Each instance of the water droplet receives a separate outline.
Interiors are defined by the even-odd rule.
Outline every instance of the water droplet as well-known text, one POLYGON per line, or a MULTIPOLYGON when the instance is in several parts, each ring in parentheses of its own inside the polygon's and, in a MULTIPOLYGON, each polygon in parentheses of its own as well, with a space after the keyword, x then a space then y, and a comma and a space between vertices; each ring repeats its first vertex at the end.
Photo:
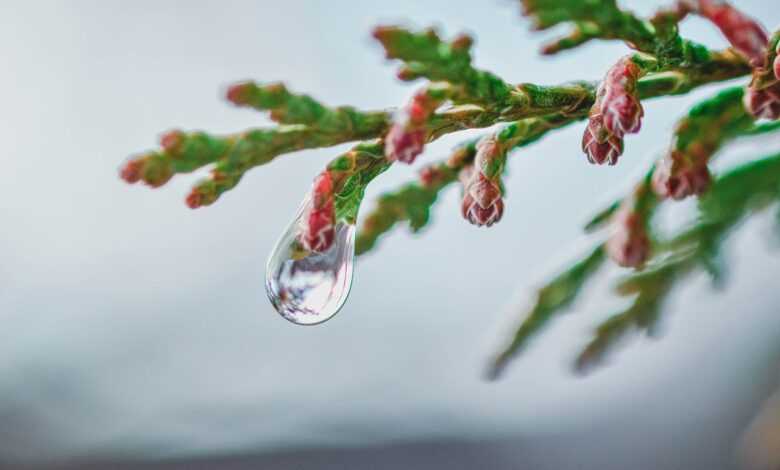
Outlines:
POLYGON ((315 325, 326 321, 334 316, 340 310, 347 298, 351 287, 354 259, 355 225, 340 222, 337 224, 334 244, 327 250, 321 253, 305 251, 297 240, 301 217, 309 200, 305 200, 294 219, 275 246, 268 260, 266 271, 266 291, 269 299, 280 315, 292 323, 303 325, 315 325))

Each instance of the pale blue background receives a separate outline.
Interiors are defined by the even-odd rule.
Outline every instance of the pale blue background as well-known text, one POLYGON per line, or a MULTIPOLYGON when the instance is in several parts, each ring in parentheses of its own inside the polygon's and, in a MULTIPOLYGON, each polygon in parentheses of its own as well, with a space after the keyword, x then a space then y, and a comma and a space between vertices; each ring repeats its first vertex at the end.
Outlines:
MULTIPOLYGON (((493 439, 498 437, 584 432, 595 426, 634 422, 637 440, 644 425, 661 431, 669 443, 682 441, 719 412, 760 400, 763 388, 777 379, 764 364, 777 358, 779 257, 771 256, 772 217, 755 220, 733 240, 728 258, 733 266, 727 291, 713 297, 703 276, 672 297, 661 341, 639 340, 613 358, 611 366, 585 379, 572 377, 568 366, 597 323, 619 305, 602 282, 570 313, 543 334, 498 384, 480 379, 487 358, 517 321, 525 290, 548 274, 580 238, 580 225, 594 209, 624 188, 667 143, 675 120, 714 87, 687 96, 647 103, 642 133, 628 138, 624 159, 614 168, 588 166, 579 149, 582 124, 562 131, 512 156, 505 219, 491 230, 477 230, 459 217, 457 191, 450 191, 435 209, 435 224, 419 238, 396 232, 357 265, 353 295, 334 321, 314 328, 295 327, 277 316, 264 296, 263 277, 265 258, 320 168, 343 147, 296 153, 254 171, 212 207, 190 212, 182 200, 196 176, 179 176, 161 190, 127 186, 117 178, 117 168, 128 155, 156 146, 157 135, 172 127, 228 132, 270 123, 262 115, 230 106, 221 98, 225 86, 240 79, 281 80, 328 103, 371 108, 395 106, 409 97, 415 86, 401 84, 368 33, 375 23, 400 21, 420 27, 437 23, 448 38, 460 31, 474 32, 476 63, 514 82, 556 83, 570 79, 596 79, 627 49, 617 44, 596 43, 552 59, 536 56, 543 35, 531 35, 514 2, 393 1, 387 2, 288 0, 281 2, 118 2, 114 1, 4 2, 0 7, 0 158, 2 173, 0 203, 0 461, 128 454, 147 456, 204 454, 328 445, 358 445, 433 438, 493 439)), ((370 188, 370 197, 413 178, 414 169, 396 166, 370 188)), ((780 11, 767 0, 739 2, 771 28, 780 22, 780 11)), ((685 34, 712 45, 725 45, 716 30, 698 19, 685 23, 685 34)), ((777 138, 732 147, 732 160, 780 150, 777 138)), ((466 133, 431 145, 419 164, 444 156, 466 133)), ((653 2, 624 2, 648 13, 653 2)))

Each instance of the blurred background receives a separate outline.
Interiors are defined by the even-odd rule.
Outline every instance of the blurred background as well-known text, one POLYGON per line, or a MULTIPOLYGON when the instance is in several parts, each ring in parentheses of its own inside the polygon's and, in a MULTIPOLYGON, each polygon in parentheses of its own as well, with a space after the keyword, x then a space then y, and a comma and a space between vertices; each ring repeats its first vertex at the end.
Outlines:
MULTIPOLYGON (((636 338, 591 376, 573 376, 570 364, 597 324, 622 303, 609 294, 609 278, 596 283, 570 313, 558 319, 496 384, 482 379, 486 362, 520 319, 528 291, 576 251, 583 221, 612 196, 620 193, 668 143, 674 122, 692 104, 721 86, 706 87, 687 96, 648 101, 642 133, 628 138, 626 153, 617 167, 590 167, 579 149, 582 124, 555 133, 511 156, 505 219, 490 230, 477 230, 460 219, 458 190, 449 191, 435 208, 435 223, 418 238, 398 230, 357 264, 351 298, 336 319, 316 327, 297 327, 279 317, 266 299, 263 282, 265 260, 321 166, 348 146, 294 153, 255 170, 214 206, 191 212, 182 201, 197 176, 178 176, 160 190, 123 184, 116 171, 127 156, 156 146, 158 134, 173 127, 224 133, 270 124, 261 114, 232 107, 221 98, 226 85, 241 80, 282 81, 329 104, 374 108, 393 107, 407 100, 415 86, 399 83, 368 32, 377 22, 439 27, 447 38, 462 30, 476 34, 475 63, 513 82, 555 83, 573 79, 599 79, 626 47, 597 42, 554 58, 539 58, 537 49, 548 33, 531 35, 515 1, 359 1, 96 1, 2 2, 0 8, 0 135, 3 178, 0 193, 0 468, 273 468, 624 469, 740 468, 742 434, 778 383, 780 318, 777 314, 780 261, 772 214, 755 218, 732 237, 727 253, 731 272, 725 289, 714 292, 703 275, 676 292, 666 309, 660 339, 636 338)), ((776 136, 731 145, 720 165, 780 151, 776 136)), ((780 24, 780 12, 772 0, 739 1, 739 6, 772 28, 780 24)), ((413 171, 399 165, 372 184, 363 212, 376 194, 413 179, 413 171)), ((726 44, 713 27, 693 18, 684 24, 684 34, 714 47, 726 44)), ((443 155, 470 132, 431 144, 419 164, 443 155)), ((658 3, 637 0, 621 2, 645 14, 658 3)))

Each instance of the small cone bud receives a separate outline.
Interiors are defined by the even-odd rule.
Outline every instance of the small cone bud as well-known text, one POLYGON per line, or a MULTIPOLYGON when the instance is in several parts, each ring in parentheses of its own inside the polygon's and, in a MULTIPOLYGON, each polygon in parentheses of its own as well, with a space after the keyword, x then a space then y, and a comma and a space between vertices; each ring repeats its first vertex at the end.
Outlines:
POLYGON ((652 177, 652 188, 659 196, 680 200, 693 195, 700 195, 708 189, 711 183, 711 176, 705 159, 698 158, 692 159, 677 151, 673 151, 658 163, 652 177))
POLYGON ((615 165, 623 151, 623 139, 616 135, 610 133, 604 128, 603 121, 600 116, 591 116, 583 136, 582 144, 582 148, 591 164, 596 164, 601 165, 605 163, 611 165, 615 165))
POLYGON ((464 180, 464 193, 462 201, 461 209, 463 217, 472 224, 478 226, 485 226, 489 227, 498 222, 502 217, 504 209, 504 205, 500 189, 496 184, 489 180, 481 173, 472 168, 462 170, 465 172, 462 176, 464 180))
POLYGON ((598 90, 596 101, 591 109, 588 124, 583 134, 582 147, 590 163, 615 165, 623 151, 623 136, 627 133, 635 133, 640 130, 643 113, 643 109, 639 100, 636 95, 636 83, 640 75, 640 68, 629 58, 622 58, 607 73, 598 90))
POLYGON ((385 141, 385 155, 391 160, 398 161, 408 164, 413 163, 418 155, 423 152, 425 141, 425 131, 418 129, 409 130, 400 125, 393 125, 387 135, 385 141))
POLYGON ((688 0, 694 10, 714 23, 721 31, 731 44, 733 48, 746 57, 755 68, 763 65, 768 39, 767 34, 759 23, 746 15, 724 0, 699 0, 695 2, 688 0))
POLYGON ((636 268, 642 267, 650 255, 650 244, 644 222, 640 214, 634 211, 631 205, 625 205, 614 214, 612 222, 612 232, 606 244, 606 250, 611 259, 621 266, 636 268))
POLYGON ((776 120, 780 118, 780 81, 777 81, 765 88, 759 89, 752 86, 748 87, 744 97, 744 104, 746 108, 751 114, 757 118, 762 118, 772 120, 776 120))
POLYGON ((316 252, 324 252, 332 246, 335 238, 335 221, 334 186, 330 172, 325 170, 315 180, 312 186, 310 201, 302 219, 301 231, 299 235, 299 241, 306 250, 316 252))
POLYGON ((440 101, 430 98, 425 89, 416 93, 410 102, 398 111, 385 138, 385 154, 388 159, 409 164, 413 163, 417 156, 423 152, 426 136, 426 121, 439 105, 440 101))
POLYGON ((500 183, 505 157, 505 151, 494 136, 481 139, 477 146, 477 151, 473 165, 465 167, 461 172, 460 176, 464 189, 461 209, 463 217, 474 225, 489 227, 498 222, 502 217, 504 209, 503 195, 500 183))

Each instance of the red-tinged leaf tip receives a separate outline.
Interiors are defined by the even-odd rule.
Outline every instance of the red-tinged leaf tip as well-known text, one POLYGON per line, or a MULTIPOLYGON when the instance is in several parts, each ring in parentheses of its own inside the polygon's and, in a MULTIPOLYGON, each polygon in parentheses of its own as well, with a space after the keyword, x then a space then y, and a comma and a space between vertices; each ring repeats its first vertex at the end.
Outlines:
POLYGON ((184 142, 185 136, 183 132, 178 130, 172 130, 163 134, 160 139, 160 144, 164 151, 170 155, 176 154, 178 150, 184 142))
POLYGON ((544 44, 540 47, 539 52, 542 55, 552 55, 558 52, 559 48, 558 44, 554 43, 546 43, 548 44, 544 44))
POLYGON ((383 26, 381 25, 374 28, 371 33, 373 37, 384 45, 390 38, 392 34, 396 32, 398 28, 394 26, 383 26))
POLYGON ((120 170, 120 177, 125 181, 130 184, 136 183, 141 180, 143 170, 144 162, 143 158, 139 158, 130 160, 125 163, 120 170))
POLYGON ((251 94, 251 90, 254 85, 250 82, 242 82, 233 85, 228 88, 226 94, 227 100, 238 106, 243 106, 248 104, 251 94))
POLYGON ((191 209, 196 209, 202 206, 202 194, 195 188, 188 194, 185 200, 186 205, 191 209))
POLYGON ((458 51, 468 51, 472 47, 474 42, 472 37, 466 34, 459 34, 451 43, 451 49, 458 51))

